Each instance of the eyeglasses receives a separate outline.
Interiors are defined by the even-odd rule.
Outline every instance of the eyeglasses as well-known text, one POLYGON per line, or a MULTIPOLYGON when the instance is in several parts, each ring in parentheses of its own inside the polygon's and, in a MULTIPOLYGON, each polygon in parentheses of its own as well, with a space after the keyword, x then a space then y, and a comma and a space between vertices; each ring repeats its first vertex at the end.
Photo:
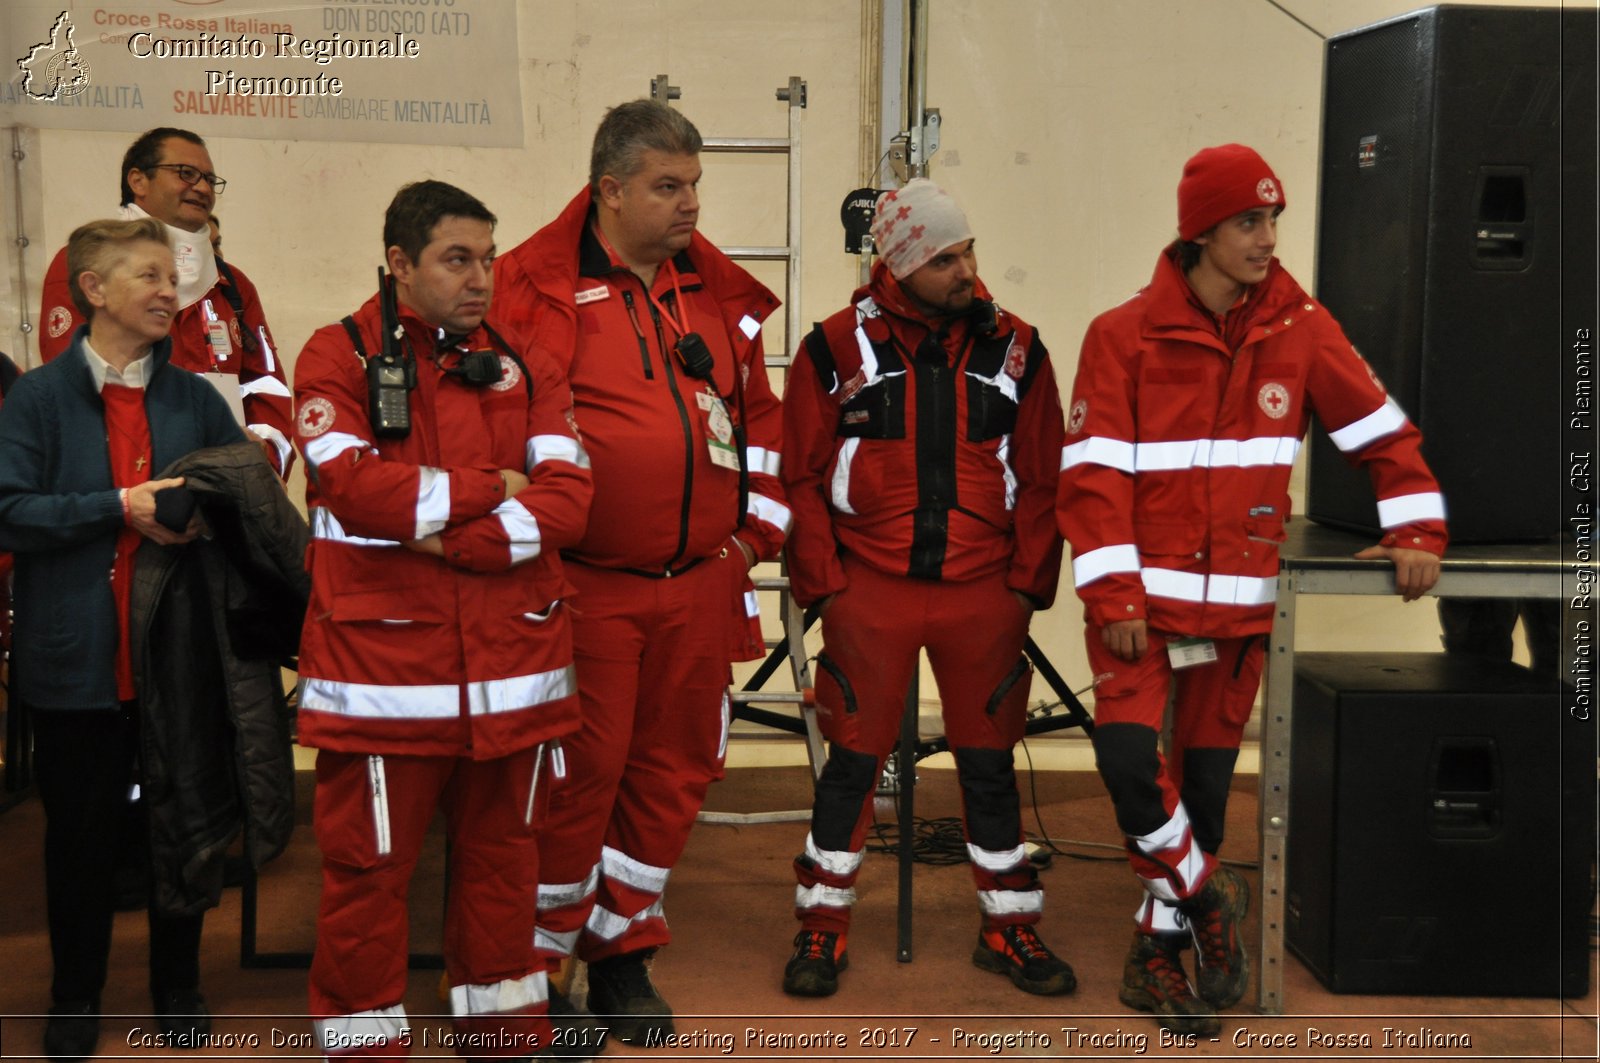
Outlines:
POLYGON ((209 184, 216 195, 221 195, 226 187, 227 181, 214 173, 205 172, 186 164, 167 164, 163 163, 152 165, 143 169, 149 170, 162 169, 172 169, 185 185, 194 185, 203 179, 209 184))

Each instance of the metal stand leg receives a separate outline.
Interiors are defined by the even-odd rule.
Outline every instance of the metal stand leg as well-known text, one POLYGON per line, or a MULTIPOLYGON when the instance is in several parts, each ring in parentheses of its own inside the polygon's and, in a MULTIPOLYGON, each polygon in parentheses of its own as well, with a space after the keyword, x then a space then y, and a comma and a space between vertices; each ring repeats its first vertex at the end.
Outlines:
POLYGON ((1290 730, 1294 669, 1293 665, 1296 593, 1293 574, 1281 573, 1278 578, 1277 613, 1271 634, 1266 664, 1266 700, 1264 705, 1259 786, 1259 824, 1261 876, 1260 940, 1257 1007, 1264 1014, 1283 1013, 1283 941, 1289 801, 1290 730))
POLYGON ((899 813, 897 932, 897 959, 903 963, 910 963, 913 957, 912 940, 913 870, 915 855, 914 799, 919 738, 919 680, 914 674, 908 693, 902 717, 900 739, 897 753, 900 787, 898 807, 899 813))

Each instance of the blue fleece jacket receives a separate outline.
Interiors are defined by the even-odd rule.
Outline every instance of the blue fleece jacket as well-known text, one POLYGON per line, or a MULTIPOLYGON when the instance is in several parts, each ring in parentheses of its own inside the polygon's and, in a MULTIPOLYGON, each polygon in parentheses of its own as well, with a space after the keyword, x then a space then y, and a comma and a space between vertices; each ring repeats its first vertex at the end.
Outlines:
MULTIPOLYGON (((112 480, 104 408, 83 350, 88 326, 81 326, 64 355, 21 376, 0 406, 0 549, 15 553, 14 586, 13 693, 35 709, 99 709, 117 705, 114 663, 119 630, 110 580, 117 534, 124 524, 119 493, 112 480)), ((144 397, 153 442, 152 468, 159 471, 193 450, 237 442, 245 438, 220 394, 200 376, 169 365, 171 341, 156 345, 144 397)))

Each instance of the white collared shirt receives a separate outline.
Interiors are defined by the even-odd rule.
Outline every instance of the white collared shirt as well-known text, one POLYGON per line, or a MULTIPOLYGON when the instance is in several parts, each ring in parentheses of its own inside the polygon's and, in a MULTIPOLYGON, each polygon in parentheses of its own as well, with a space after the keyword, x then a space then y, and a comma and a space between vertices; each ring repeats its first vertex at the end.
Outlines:
POLYGON ((91 372, 97 394, 101 392, 107 383, 138 389, 142 389, 146 386, 152 366, 152 355, 148 354, 132 362, 120 372, 96 353, 85 338, 83 345, 87 363, 91 372))

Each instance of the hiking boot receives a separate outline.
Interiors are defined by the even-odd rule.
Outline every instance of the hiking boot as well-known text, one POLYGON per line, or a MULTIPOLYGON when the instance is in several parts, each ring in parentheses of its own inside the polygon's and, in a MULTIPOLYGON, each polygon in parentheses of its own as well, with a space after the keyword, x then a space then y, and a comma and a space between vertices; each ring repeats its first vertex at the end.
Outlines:
POLYGON ((1123 984, 1119 992, 1119 1001, 1132 1008, 1153 1013, 1162 1029, 1179 1034, 1211 1035, 1220 1032, 1220 1022, 1212 1007, 1196 995, 1183 968, 1180 954, 1185 938, 1176 934, 1149 935, 1136 931, 1125 964, 1123 984))
POLYGON ((802 930, 794 937, 796 951, 785 967, 782 989, 789 995, 816 997, 832 996, 838 988, 838 973, 848 968, 848 956, 843 935, 831 932, 802 930))
POLYGON ((674 1032, 671 1008, 651 983, 648 962, 655 953, 654 948, 607 958, 588 965, 588 1009, 614 1037, 626 1043, 658 1044, 660 1038, 674 1032))
POLYGON ((100 1018, 97 1004, 85 1001, 58 1003, 50 1008, 43 1039, 43 1049, 47 1058, 58 1063, 75 1063, 94 1055, 100 1035, 100 1018))
POLYGON ((1248 885, 1240 875, 1230 868, 1218 866, 1195 896, 1180 906, 1189 924, 1197 954, 1196 988, 1202 999, 1217 1009, 1229 1008, 1243 997, 1249 978, 1249 960, 1242 941, 1242 925, 1249 903, 1248 885))
POLYGON ((198 989, 169 990, 155 995, 154 1008, 158 1024, 166 1044, 171 1047, 191 1050, 200 1048, 211 1031, 211 1014, 205 998, 198 989))
POLYGON ((980 931, 977 947, 972 955, 973 964, 983 969, 1004 974, 1021 990, 1036 995, 1057 995, 1071 993, 1076 987, 1076 977, 1071 966, 1053 954, 1039 936, 1032 925, 1009 925, 996 930, 980 931))
POLYGON ((535 1060, 565 1063, 584 1063, 601 1053, 607 1033, 591 1013, 573 1002, 563 993, 551 986, 548 997, 548 1016, 554 1033, 551 1042, 538 1050, 531 1058, 535 1060))

